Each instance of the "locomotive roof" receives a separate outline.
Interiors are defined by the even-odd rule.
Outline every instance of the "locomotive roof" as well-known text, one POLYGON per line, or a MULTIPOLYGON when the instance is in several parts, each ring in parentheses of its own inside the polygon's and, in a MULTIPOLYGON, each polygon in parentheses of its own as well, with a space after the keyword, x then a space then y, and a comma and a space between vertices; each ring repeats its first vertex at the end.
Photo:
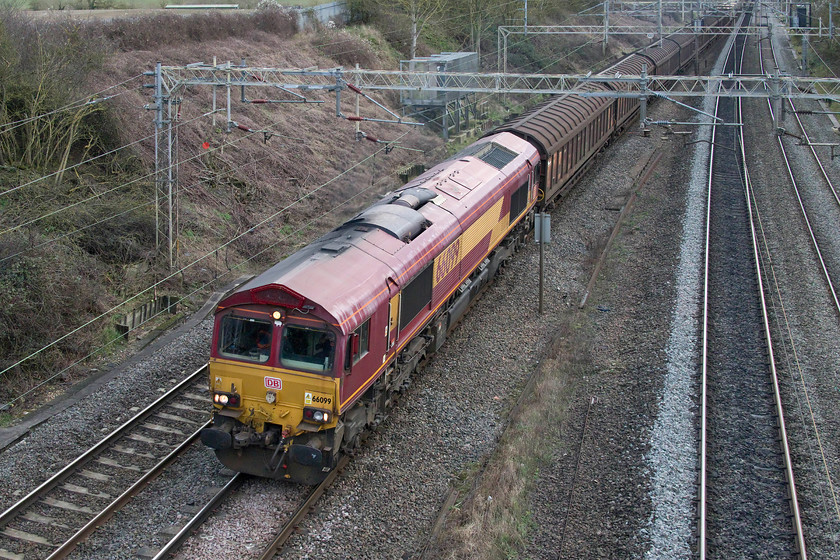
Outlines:
POLYGON ((255 292, 268 286, 278 286, 304 298, 314 315, 325 318, 344 333, 351 332, 366 320, 372 310, 392 295, 388 290, 395 285, 402 287, 425 268, 435 255, 457 237, 463 229, 482 214, 475 211, 489 201, 500 186, 529 160, 536 163, 537 155, 533 146, 513 135, 504 133, 482 139, 455 156, 433 168, 363 211, 355 217, 256 277, 219 303, 218 309, 258 302, 255 292))

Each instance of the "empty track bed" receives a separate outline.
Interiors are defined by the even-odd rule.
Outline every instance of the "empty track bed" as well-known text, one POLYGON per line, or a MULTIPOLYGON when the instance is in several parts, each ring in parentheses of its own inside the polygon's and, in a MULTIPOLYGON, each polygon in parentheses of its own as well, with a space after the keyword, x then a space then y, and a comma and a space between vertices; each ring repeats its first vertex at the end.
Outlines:
MULTIPOLYGON (((799 551, 799 541, 792 530, 788 460, 784 450, 787 444, 780 445, 780 426, 783 422, 778 399, 760 280, 757 274, 748 189, 748 173, 742 162, 740 129, 736 126, 717 126, 714 135, 714 154, 711 167, 708 213, 701 447, 700 558, 790 558, 799 551)), ((721 98, 717 108, 718 117, 728 124, 741 123, 738 100, 721 98)), ((742 61, 743 39, 736 41, 737 58, 742 61)))

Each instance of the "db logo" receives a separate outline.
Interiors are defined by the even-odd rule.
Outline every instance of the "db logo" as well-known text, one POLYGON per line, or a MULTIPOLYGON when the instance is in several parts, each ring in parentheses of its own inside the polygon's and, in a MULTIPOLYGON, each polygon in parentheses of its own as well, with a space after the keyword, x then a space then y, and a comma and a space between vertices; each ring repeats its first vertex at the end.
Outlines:
POLYGON ((282 390, 282 379, 270 377, 264 377, 264 384, 266 388, 273 389, 282 390))

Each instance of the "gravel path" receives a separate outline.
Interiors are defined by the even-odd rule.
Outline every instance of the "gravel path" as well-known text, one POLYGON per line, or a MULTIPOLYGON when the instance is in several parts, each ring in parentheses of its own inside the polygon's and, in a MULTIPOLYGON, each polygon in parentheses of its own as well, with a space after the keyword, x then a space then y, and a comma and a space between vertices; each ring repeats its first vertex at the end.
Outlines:
MULTIPOLYGON (((685 210, 680 225, 681 234, 678 265, 675 278, 676 294, 669 330, 670 334, 666 349, 666 373, 660 398, 658 414, 651 433, 651 449, 646 458, 652 474, 652 498, 654 509, 649 524, 650 547, 645 558, 687 558, 690 554, 694 509, 691 501, 696 494, 696 474, 698 441, 693 429, 693 417, 686 412, 693 411, 697 393, 696 374, 699 352, 699 327, 701 320, 702 285, 707 182, 710 153, 702 141, 689 152, 690 166, 685 195, 685 210)), ((711 140, 711 127, 698 127, 695 133, 698 140, 711 140)), ((713 114, 714 98, 705 98, 701 106, 703 113, 713 114)), ((712 67, 711 74, 718 74, 722 71, 724 58, 720 57, 712 67)), ((707 116, 697 116, 695 122, 711 122, 707 116)))
MULTIPOLYGON (((680 238, 686 195, 683 185, 689 185, 690 159, 682 153, 680 136, 661 137, 655 130, 650 138, 629 137, 604 159, 603 168, 569 202, 582 208, 597 207, 598 193, 607 192, 624 170, 657 148, 664 154, 656 173, 640 190, 632 212, 616 240, 580 321, 591 337, 591 371, 577 382, 569 426, 558 426, 556 448, 557 468, 538 481, 539 492, 531 498, 536 518, 541 520, 525 557, 552 558, 642 557, 654 541, 652 557, 663 558, 668 550, 686 551, 690 527, 689 504, 682 500, 693 493, 695 444, 691 416, 693 388, 691 373, 697 362, 691 324, 696 315, 696 263, 680 261, 680 238), (673 321, 687 330, 674 341, 670 329, 673 321), (673 281, 679 264, 686 283, 678 285, 673 281), (585 434, 581 432, 587 408, 590 412, 585 434), (564 527, 559 536, 551 527, 564 527)), ((657 104, 655 118, 683 120, 686 116, 671 105, 657 104)), ((584 226, 575 230, 580 234, 588 229, 584 226)), ((698 250, 690 242, 687 250, 698 250)))

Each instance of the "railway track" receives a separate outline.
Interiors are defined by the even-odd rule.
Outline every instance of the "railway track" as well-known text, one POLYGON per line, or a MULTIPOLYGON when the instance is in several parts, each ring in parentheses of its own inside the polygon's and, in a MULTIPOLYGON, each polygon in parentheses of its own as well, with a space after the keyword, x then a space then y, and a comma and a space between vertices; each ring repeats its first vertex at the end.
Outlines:
POLYGON ((57 559, 65 557, 118 510, 136 495, 197 440, 199 431, 208 424, 206 370, 206 365, 185 378, 182 382, 145 408, 116 430, 62 469, 0 515, 0 558, 8 560, 57 559))
MULTIPOLYGON (((699 557, 704 560, 707 555, 724 558, 749 557, 759 550, 768 557, 806 557, 805 546, 771 340, 767 307, 763 294, 749 172, 746 167, 741 126, 715 127, 710 174, 707 215, 706 270, 704 306, 701 421, 699 528, 699 557)), ((720 98, 715 113, 730 125, 742 123, 740 104, 737 100, 720 98)), ((736 58, 743 62, 746 38, 740 37, 735 43, 736 58)))
POLYGON ((181 547, 193 533, 197 531, 200 527, 212 514, 218 506, 231 496, 235 491, 239 489, 247 477, 241 473, 236 473, 219 491, 215 493, 185 525, 154 555, 153 560, 163 560, 172 557, 181 547))
MULTIPOLYGON (((318 501, 324 493, 339 477, 351 458, 345 455, 339 461, 337 466, 324 481, 305 492, 302 497, 290 498, 299 504, 295 509, 289 508, 291 513, 257 557, 261 560, 269 560, 278 556, 286 543, 300 524, 314 509, 318 501)), ((172 557, 182 551, 191 536, 199 531, 202 525, 210 519, 216 509, 235 492, 241 488, 245 482, 252 477, 237 472, 225 486, 208 499, 195 515, 153 556, 151 560, 164 560, 172 557)), ((289 494, 296 494, 298 488, 284 485, 289 494)), ((186 549, 186 555, 191 552, 186 549)))
MULTIPOLYGON (((98 527, 106 523, 111 516, 149 484, 169 465, 198 439, 200 430, 209 425, 205 404, 211 402, 207 394, 205 366, 196 371, 174 388, 15 504, 0 516, 0 559, 25 560, 32 558, 64 559, 98 527), (74 492, 88 499, 87 505, 79 505, 66 498, 65 492, 74 492), (90 507, 91 498, 102 501, 103 507, 98 512, 90 507), (115 488, 125 490, 112 500, 115 488), (56 508, 59 512, 45 513, 45 508, 56 508), (66 520, 61 516, 74 517, 76 522, 66 520), (174 409, 178 413, 164 412, 167 408, 174 409), (169 435, 172 441, 161 441, 169 435)), ((142 552, 156 560, 172 557, 226 499, 230 497, 250 477, 237 473, 199 509, 197 513, 156 553, 142 552)), ((261 558, 274 558, 301 522, 348 462, 350 457, 344 456, 339 465, 324 482, 311 490, 262 554, 261 558)))
MULTIPOLYGON (((776 192, 761 192, 757 197, 769 221, 775 222, 774 207, 786 206, 790 217, 780 229, 777 223, 763 225, 762 269, 766 279, 765 284, 786 404, 797 420, 791 424, 791 442, 803 504, 802 521, 808 534, 808 547, 813 556, 838 556, 837 528, 840 521, 840 509, 834 489, 837 469, 832 423, 826 420, 826 408, 833 409, 836 403, 837 369, 813 355, 819 352, 818 337, 831 341, 829 348, 836 348, 837 322, 840 312, 835 279, 840 275, 840 244, 836 234, 836 225, 840 220, 840 198, 835 184, 838 176, 835 168, 821 161, 819 147, 831 144, 816 142, 812 138, 832 140, 831 135, 825 133, 827 118, 807 115, 821 113, 820 109, 791 101, 781 124, 792 131, 776 137, 781 156, 779 170, 789 186, 776 192), (820 322, 812 312, 804 322, 796 318, 795 306, 802 305, 785 286, 786 260, 792 258, 790 244, 802 246, 803 259, 793 274, 812 279, 805 288, 811 305, 820 306, 824 320, 820 322), (765 227, 774 232, 767 239, 765 227), (783 235, 787 243, 779 241, 783 235)), ((769 66, 782 67, 780 46, 766 33, 758 45, 758 70, 763 72, 769 66)), ((776 122, 780 107, 767 101, 768 115, 776 122)))
MULTIPOLYGON (((350 459, 346 454, 325 480, 318 485, 311 488, 304 496, 299 505, 275 534, 269 543, 257 557, 261 560, 270 560, 278 556, 285 544, 292 535, 303 519, 312 512, 317 502, 324 493, 335 481, 343 471, 350 459)), ((250 477, 237 472, 227 484, 211 497, 189 521, 159 551, 151 560, 163 560, 173 557, 187 541, 190 536, 198 531, 202 524, 210 518, 214 510, 234 493, 250 477)))
MULTIPOLYGON (((789 104, 799 132, 793 135, 799 139, 799 143, 806 145, 812 156, 824 188, 821 199, 815 199, 815 193, 805 191, 802 182, 796 179, 799 173, 795 171, 792 159, 788 153, 788 147, 781 134, 777 139, 798 205, 829 292, 831 303, 840 318, 840 300, 834 279, 840 275, 840 263, 833 257, 834 251, 824 251, 822 247, 836 243, 836 225, 840 220, 840 196, 817 152, 793 100, 788 99, 789 104)), ((761 71, 765 72, 765 63, 764 48, 759 48, 759 60, 761 71)), ((775 51, 770 43, 770 54, 774 67, 780 66, 775 51)), ((771 118, 775 119, 776 115, 772 104, 768 98, 768 106, 771 118)))
POLYGON ((345 455, 340 459, 336 468, 332 470, 325 480, 313 488, 301 505, 289 519, 285 523, 259 557, 260 560, 270 560, 278 556, 283 547, 300 523, 313 509, 318 500, 328 488, 332 485, 351 459, 345 455))
MULTIPOLYGON (((300 524, 313 510, 318 501, 325 492, 337 479, 352 458, 345 454, 339 461, 337 466, 322 483, 314 487, 304 496, 299 505, 285 522, 259 556, 260 560, 270 560, 277 557, 281 552, 286 543, 300 524)), ((236 491, 248 477, 237 472, 227 484, 211 497, 207 501, 200 509, 159 551, 151 560, 164 560, 173 556, 185 545, 190 536, 198 532, 202 524, 206 522, 216 508, 236 491)), ((478 297, 468 304, 468 309, 475 305, 482 298, 478 297)), ((460 320, 450 327, 449 332, 455 331, 460 320)), ((425 358, 419 368, 421 371, 430 358, 425 358)), ((522 396, 519 401, 515 409, 520 408, 522 396)), ((533 384, 534 378, 529 379, 528 385, 533 384)), ((488 288, 482 287, 482 293, 488 288)), ((528 392, 524 390, 523 395, 528 392)))

